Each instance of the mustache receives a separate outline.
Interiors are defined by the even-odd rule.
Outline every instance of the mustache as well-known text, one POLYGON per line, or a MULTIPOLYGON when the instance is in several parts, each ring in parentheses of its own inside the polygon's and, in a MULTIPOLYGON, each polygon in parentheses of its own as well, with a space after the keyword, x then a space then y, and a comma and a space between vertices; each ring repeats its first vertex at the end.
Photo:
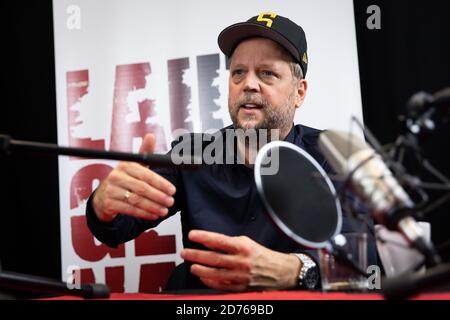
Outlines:
POLYGON ((246 104, 254 104, 259 106, 263 108, 268 108, 271 106, 269 102, 266 100, 259 97, 253 96, 249 94, 247 94, 240 98, 233 104, 233 107, 237 108, 242 106, 246 104))

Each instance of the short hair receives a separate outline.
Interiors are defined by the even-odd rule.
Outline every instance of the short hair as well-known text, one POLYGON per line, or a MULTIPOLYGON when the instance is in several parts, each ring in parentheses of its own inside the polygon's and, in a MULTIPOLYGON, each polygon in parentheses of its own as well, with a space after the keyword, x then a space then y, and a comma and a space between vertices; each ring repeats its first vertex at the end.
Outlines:
POLYGON ((295 62, 296 61, 292 61, 290 62, 290 66, 292 73, 292 74, 296 80, 302 80, 304 77, 303 71, 299 63, 295 62))

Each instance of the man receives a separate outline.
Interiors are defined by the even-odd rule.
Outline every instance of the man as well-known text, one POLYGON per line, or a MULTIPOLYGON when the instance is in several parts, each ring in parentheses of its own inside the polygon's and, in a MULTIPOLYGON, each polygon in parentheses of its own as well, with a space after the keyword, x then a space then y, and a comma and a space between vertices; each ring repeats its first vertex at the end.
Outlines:
MULTIPOLYGON (((182 265, 180 274, 171 282, 177 289, 207 287, 221 290, 236 291, 263 289, 313 288, 318 284, 317 266, 312 257, 305 254, 291 254, 300 251, 293 244, 281 235, 268 219, 258 197, 254 181, 251 156, 246 151, 252 147, 238 139, 238 153, 245 156, 245 164, 226 165, 218 164, 203 166, 199 170, 185 171, 178 169, 149 169, 139 164, 123 162, 118 165, 101 184, 91 197, 87 206, 88 225, 98 239, 112 247, 134 238, 147 229, 155 226, 168 217, 181 210, 184 249, 180 254, 187 263, 182 265)), ((304 78, 308 65, 306 38, 302 28, 287 18, 271 13, 253 17, 246 22, 235 24, 223 30, 218 39, 220 48, 229 59, 230 65, 229 88, 229 110, 234 129, 253 130, 278 129, 279 139, 296 144, 311 154, 326 170, 330 169, 317 147, 318 130, 300 125, 293 126, 294 111, 301 106, 307 94, 307 82, 304 78)), ((152 152, 155 144, 154 136, 146 134, 140 152, 152 152)))

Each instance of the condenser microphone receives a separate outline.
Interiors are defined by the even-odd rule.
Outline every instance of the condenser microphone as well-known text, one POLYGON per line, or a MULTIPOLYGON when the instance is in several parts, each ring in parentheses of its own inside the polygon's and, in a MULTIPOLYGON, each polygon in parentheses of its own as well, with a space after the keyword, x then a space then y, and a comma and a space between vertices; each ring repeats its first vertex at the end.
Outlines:
POLYGON ((411 113, 417 113, 424 110, 429 108, 432 106, 441 106, 445 105, 450 106, 450 87, 436 92, 432 94, 422 91, 420 91, 411 96, 407 104, 408 111, 411 113))
POLYGON ((374 219, 379 223, 385 225, 388 229, 399 231, 411 245, 423 254, 434 264, 440 263, 440 259, 431 243, 426 240, 424 232, 411 214, 414 207, 414 203, 395 177, 380 155, 363 140, 352 134, 339 131, 329 130, 320 134, 319 141, 319 147, 328 161, 338 174, 345 176, 348 182, 357 195, 370 205, 374 219))

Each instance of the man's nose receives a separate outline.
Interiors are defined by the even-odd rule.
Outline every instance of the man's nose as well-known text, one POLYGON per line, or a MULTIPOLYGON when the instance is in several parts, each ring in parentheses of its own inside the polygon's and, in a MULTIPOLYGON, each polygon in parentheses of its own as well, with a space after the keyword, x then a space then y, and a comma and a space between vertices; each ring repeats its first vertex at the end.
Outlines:
POLYGON ((244 80, 244 91, 249 92, 259 92, 260 88, 260 85, 259 80, 256 74, 252 72, 248 72, 244 80))

